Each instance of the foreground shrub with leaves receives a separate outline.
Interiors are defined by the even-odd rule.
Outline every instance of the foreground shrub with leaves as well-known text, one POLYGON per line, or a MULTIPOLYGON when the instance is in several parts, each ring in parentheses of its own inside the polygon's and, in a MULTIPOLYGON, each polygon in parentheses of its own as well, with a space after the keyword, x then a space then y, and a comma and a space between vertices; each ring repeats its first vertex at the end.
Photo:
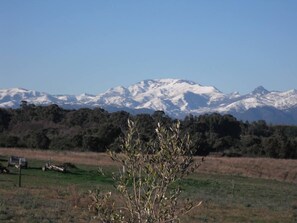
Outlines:
POLYGON ((193 162, 193 156, 190 147, 190 141, 189 136, 181 136, 179 123, 175 124, 170 128, 166 128, 158 124, 156 131, 156 140, 153 142, 146 142, 142 141, 134 122, 128 120, 128 130, 122 142, 122 153, 118 154, 110 152, 111 159, 121 163, 122 169, 116 174, 114 174, 115 186, 117 193, 113 194, 110 192, 103 194, 98 191, 90 193, 93 201, 89 208, 96 212, 96 218, 101 222, 125 222, 129 223, 144 222, 151 223, 160 222, 179 222, 179 218, 201 203, 195 203, 189 200, 184 201, 179 199, 181 190, 175 182, 181 179, 198 167, 193 162))

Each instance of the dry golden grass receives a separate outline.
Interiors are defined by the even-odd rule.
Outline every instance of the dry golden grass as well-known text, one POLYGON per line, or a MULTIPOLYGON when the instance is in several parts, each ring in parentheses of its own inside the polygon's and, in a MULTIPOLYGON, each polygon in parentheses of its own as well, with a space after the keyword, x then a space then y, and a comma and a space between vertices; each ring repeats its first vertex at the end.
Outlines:
POLYGON ((41 150, 26 149, 14 148, 0 148, 0 155, 9 156, 11 155, 20 156, 26 157, 27 159, 48 160, 56 161, 61 163, 68 162, 76 164, 83 164, 90 165, 107 166, 114 165, 112 161, 108 155, 104 153, 86 152, 59 151, 41 150))
MULTIPOLYGON (((297 160, 287 159, 282 159, 260 158, 236 158, 214 157, 206 157, 202 165, 198 168, 197 172, 212 173, 224 174, 231 175, 237 175, 251 177, 267 179, 271 179, 288 182, 297 183, 297 160)), ((196 158, 198 160, 202 158, 196 158)))
MULTIPOLYGON (((285 159, 257 158, 236 158, 214 157, 205 157, 202 165, 197 170, 197 172, 222 174, 231 175, 235 175, 259 178, 267 179, 271 179, 288 182, 297 183, 297 160, 285 159)), ((76 164, 96 165, 104 167, 105 166, 112 166, 116 165, 107 154, 103 153, 85 152, 57 151, 51 151, 37 150, 13 148, 0 148, 0 155, 11 156, 9 155, 23 156, 29 159, 48 160, 59 162, 68 162, 76 164)), ((195 157, 196 162, 200 162, 202 158, 200 157, 195 157)))

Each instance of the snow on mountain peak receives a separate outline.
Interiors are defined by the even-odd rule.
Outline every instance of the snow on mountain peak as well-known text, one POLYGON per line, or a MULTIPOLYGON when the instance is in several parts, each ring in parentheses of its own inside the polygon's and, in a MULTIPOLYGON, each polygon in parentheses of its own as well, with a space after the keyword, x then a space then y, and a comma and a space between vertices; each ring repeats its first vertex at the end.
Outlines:
POLYGON ((179 79, 171 79, 167 78, 169 79, 163 79, 145 80, 130 86, 128 88, 131 92, 133 95, 145 92, 154 90, 155 89, 163 89, 163 91, 170 90, 174 90, 179 92, 184 92, 192 90, 195 90, 195 93, 205 94, 216 93, 220 93, 215 87, 211 86, 203 86, 192 81, 183 80, 179 79))
POLYGON ((262 86, 259 86, 253 90, 252 93, 253 94, 264 95, 269 93, 271 93, 262 86))
POLYGON ((22 88, 11 88, 7 89, 1 89, 0 92, 0 107, 18 107, 21 103, 22 100, 27 101, 30 103, 42 104, 46 104, 50 103, 53 99, 49 94, 43 93, 33 90, 29 90, 22 88))
POLYGON ((219 112, 224 113, 233 112, 242 113, 252 108, 270 107, 284 111, 297 107, 297 89, 282 92, 266 90, 263 86, 256 87, 250 94, 241 95, 237 92, 229 94, 225 94, 221 92, 213 86, 204 86, 194 82, 180 79, 173 79, 167 78, 165 79, 155 79, 143 80, 128 87, 118 86, 98 95, 82 94, 77 96, 71 95, 51 95, 46 93, 20 88, 0 89, 0 107, 19 107, 22 100, 39 105, 45 105, 54 103, 67 108, 94 107, 109 107, 132 110, 134 109, 157 110, 162 110, 171 116, 180 118, 188 114, 198 115, 207 112, 219 112))
POLYGON ((6 89, 0 89, 0 95, 4 94, 9 95, 13 95, 23 93, 29 92, 29 90, 22 88, 10 88, 6 89))

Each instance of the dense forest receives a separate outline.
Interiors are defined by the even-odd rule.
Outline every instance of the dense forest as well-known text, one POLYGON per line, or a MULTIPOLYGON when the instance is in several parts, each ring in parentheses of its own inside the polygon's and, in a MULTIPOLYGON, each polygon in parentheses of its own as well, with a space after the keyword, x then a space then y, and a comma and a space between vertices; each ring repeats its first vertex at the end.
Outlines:
MULTIPOLYGON (((32 148, 56 150, 65 150, 88 151, 104 152, 108 149, 120 151, 119 145, 121 136, 125 133, 128 118, 135 121, 139 127, 139 133, 144 141, 154 140, 155 134, 155 128, 158 122, 168 126, 177 121, 168 117, 163 111, 157 111, 152 114, 144 114, 132 115, 126 112, 122 111, 110 113, 100 108, 93 109, 65 110, 56 105, 42 106, 37 106, 23 102, 19 109, 0 109, 0 147, 13 147, 32 148)), ((192 147, 195 155, 205 155, 240 156, 255 156, 279 158, 297 158, 297 126, 268 125, 265 121, 247 122, 240 121, 230 115, 223 115, 215 113, 196 116, 189 115, 180 121, 183 134, 189 133, 192 140, 192 147)))

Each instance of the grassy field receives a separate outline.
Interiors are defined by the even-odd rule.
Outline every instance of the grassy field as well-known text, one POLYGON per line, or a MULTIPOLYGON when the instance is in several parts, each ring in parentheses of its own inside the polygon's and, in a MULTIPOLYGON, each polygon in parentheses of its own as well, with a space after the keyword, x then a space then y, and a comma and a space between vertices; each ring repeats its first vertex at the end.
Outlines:
MULTIPOLYGON (((99 186, 103 191, 112 189, 111 172, 118 169, 105 155, 88 153, 60 153, 48 151, 19 150, 15 149, 10 151, 6 149, 0 149, 0 162, 5 165, 10 154, 26 156, 29 160, 29 168, 22 170, 22 187, 18 188, 18 169, 11 168, 11 174, 0 175, 0 222, 93 222, 92 215, 87 209, 90 203, 89 190, 94 190, 99 186), (40 169, 49 158, 57 163, 68 162, 75 164, 67 174, 49 171, 44 172, 40 169), (104 170, 105 176, 98 173, 98 165, 104 170)), ((295 160, 288 160, 258 159, 248 159, 206 158, 199 170, 179 183, 183 189, 182 197, 189 197, 198 201, 203 200, 203 205, 192 211, 188 216, 183 218, 181 222, 297 222, 297 189, 296 178, 297 164, 295 160), (269 166, 264 169, 263 163, 269 166)))

